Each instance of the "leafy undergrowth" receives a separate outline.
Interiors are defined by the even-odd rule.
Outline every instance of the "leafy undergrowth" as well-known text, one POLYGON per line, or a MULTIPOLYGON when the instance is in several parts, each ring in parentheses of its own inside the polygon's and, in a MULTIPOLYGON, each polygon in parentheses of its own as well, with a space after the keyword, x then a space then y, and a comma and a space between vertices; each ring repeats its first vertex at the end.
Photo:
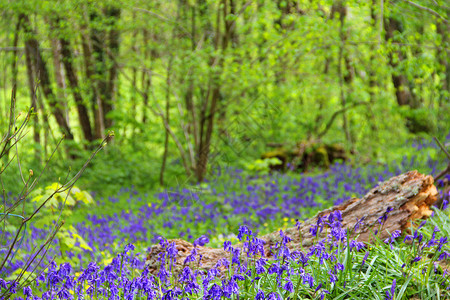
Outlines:
MULTIPOLYGON (((123 190, 117 195, 97 200, 97 205, 78 203, 67 217, 70 223, 63 235, 55 240, 48 252, 47 270, 36 279, 31 280, 31 290, 19 288, 0 279, 1 293, 12 291, 15 296, 31 299, 30 293, 44 299, 79 299, 83 298, 128 299, 224 299, 228 298, 253 299, 321 299, 358 299, 370 297, 376 299, 405 299, 415 296, 436 299, 448 297, 449 273, 444 267, 449 253, 446 237, 450 235, 449 215, 437 209, 434 217, 411 237, 399 237, 396 232, 390 241, 378 241, 368 248, 347 239, 338 222, 330 223, 337 235, 332 235, 309 250, 289 252, 280 244, 276 260, 267 260, 257 254, 261 244, 255 236, 295 226, 295 219, 307 219, 326 207, 340 203, 351 197, 360 197, 379 182, 409 170, 416 169, 423 173, 436 174, 446 164, 432 143, 415 144, 416 154, 403 159, 400 163, 392 162, 388 165, 374 165, 356 168, 343 164, 336 164, 328 171, 319 175, 297 174, 273 174, 265 176, 255 176, 236 169, 217 170, 209 182, 197 186, 167 190, 154 195, 141 194, 131 188, 123 190), (224 273, 212 270, 205 275, 195 269, 196 262, 191 262, 192 269, 185 269, 181 275, 171 273, 170 262, 176 251, 164 238, 182 238, 192 241, 203 235, 207 236, 211 247, 221 247, 226 243, 230 258, 221 262, 222 268, 227 267, 228 271, 224 273), (161 241, 167 249, 166 256, 161 258, 161 268, 157 277, 147 274, 142 265, 148 246, 161 241), (240 240, 248 244, 242 251, 247 253, 245 261, 236 260, 237 250, 231 246, 240 240)), ((12 278, 31 258, 29 253, 47 237, 48 230, 37 222, 28 231, 13 259, 3 271, 2 278, 12 278)), ((14 233, 14 225, 8 230, 14 233)))

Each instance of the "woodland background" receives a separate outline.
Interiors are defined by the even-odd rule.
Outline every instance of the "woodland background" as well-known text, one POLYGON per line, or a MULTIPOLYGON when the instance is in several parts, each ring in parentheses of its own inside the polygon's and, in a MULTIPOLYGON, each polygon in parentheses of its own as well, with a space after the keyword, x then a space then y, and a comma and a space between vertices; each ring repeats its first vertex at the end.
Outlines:
MULTIPOLYGON (((345 0, 330 1, 232 0, 115 1, 71 0, 1 0, 0 5, 0 132, 7 131, 10 98, 16 98, 18 111, 33 108, 33 118, 19 154, 22 164, 36 171, 41 170, 58 141, 65 135, 63 146, 56 151, 51 171, 43 176, 65 178, 68 169, 77 170, 108 132, 114 131, 115 137, 104 151, 94 159, 78 185, 88 190, 107 191, 131 185, 142 190, 202 181, 217 167, 245 167, 254 162, 273 145, 293 146, 302 141, 320 140, 343 145, 353 161, 382 163, 404 154, 406 141, 429 134, 443 139, 450 131, 449 4, 441 0, 392 1, 376 0, 367 1, 345 0)), ((18 166, 11 166, 2 178, 13 190, 19 171, 18 166)))

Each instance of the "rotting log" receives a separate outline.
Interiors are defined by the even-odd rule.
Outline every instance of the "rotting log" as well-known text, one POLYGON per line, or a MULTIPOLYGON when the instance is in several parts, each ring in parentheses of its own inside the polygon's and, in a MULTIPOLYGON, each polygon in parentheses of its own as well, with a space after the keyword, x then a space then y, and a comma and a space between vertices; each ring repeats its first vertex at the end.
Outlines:
MULTIPOLYGON (((399 230, 403 233, 408 230, 415 220, 428 218, 432 213, 431 207, 436 200, 438 193, 432 176, 420 174, 415 170, 389 179, 371 190, 362 199, 352 198, 341 204, 319 212, 315 217, 311 218, 300 224, 299 228, 295 227, 286 229, 285 234, 293 239, 289 246, 290 250, 307 250, 313 245, 315 240, 320 240, 328 235, 326 228, 315 237, 310 231, 311 226, 316 225, 319 218, 324 218, 336 210, 340 210, 342 217, 342 229, 348 229, 350 238, 355 239, 360 242, 369 243, 375 233, 382 240, 390 236, 393 231, 399 230), (384 217, 388 217, 381 226, 379 220, 384 217), (355 232, 354 228, 358 222, 359 228, 355 232), (387 210, 391 211, 386 215, 387 210)), ((198 267, 205 270, 213 268, 221 258, 229 258, 231 254, 221 249, 197 246, 198 254, 202 256, 201 263, 198 267)), ((184 266, 184 261, 194 248, 193 244, 180 239, 168 240, 175 243, 178 251, 177 259, 175 265, 175 271, 181 270, 184 266)), ((158 270, 158 261, 159 255, 163 250, 160 244, 152 247, 147 259, 147 264, 150 270, 154 275, 158 270)), ((260 237, 265 243, 265 253, 269 258, 271 254, 270 248, 280 241, 279 231, 260 237)))

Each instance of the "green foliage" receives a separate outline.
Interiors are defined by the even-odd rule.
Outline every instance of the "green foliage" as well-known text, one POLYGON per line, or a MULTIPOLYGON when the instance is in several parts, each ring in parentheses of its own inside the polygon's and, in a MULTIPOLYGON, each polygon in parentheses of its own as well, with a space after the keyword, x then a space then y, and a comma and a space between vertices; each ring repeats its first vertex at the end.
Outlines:
POLYGON ((251 173, 253 173, 263 175, 267 175, 272 167, 274 167, 278 166, 282 164, 281 160, 275 157, 271 157, 273 158, 258 159, 254 161, 247 164, 247 170, 251 173))
POLYGON ((408 129, 411 133, 416 134, 425 133, 430 135, 436 133, 437 127, 435 114, 429 110, 425 108, 418 109, 407 109, 404 115, 406 120, 406 125, 408 129))
MULTIPOLYGON (((36 203, 37 206, 50 198, 50 200, 44 203, 46 208, 41 214, 34 223, 34 227, 46 229, 50 228, 61 219, 66 219, 70 217, 74 209, 85 210, 92 209, 95 204, 94 200, 88 191, 81 190, 75 186, 69 189, 61 191, 62 185, 56 182, 42 189, 38 189, 33 192, 34 196, 31 201, 36 203)), ((56 237, 58 242, 61 255, 56 258, 56 262, 61 263, 70 261, 73 265, 77 265, 77 257, 69 258, 65 253, 70 250, 74 255, 82 254, 84 250, 92 250, 85 241, 78 233, 74 226, 68 226, 64 226, 57 232, 56 237)))
MULTIPOLYGON (((203 1, 201 6, 195 1, 116 1, 66 0, 58 1, 19 0, 0 4, 3 14, 0 23, 0 40, 12 48, 19 15, 36 16, 30 20, 34 35, 19 28, 17 46, 23 47, 26 39, 33 35, 39 43, 49 72, 50 85, 75 137, 74 141, 65 143, 67 150, 58 152, 57 178, 66 166, 79 166, 89 154, 89 143, 84 137, 79 115, 81 104, 88 110, 89 124, 93 131, 98 124, 94 118, 98 98, 112 102, 113 108, 105 117, 112 122, 102 130, 113 129, 117 132, 115 144, 82 183, 84 188, 115 191, 124 186, 134 185, 144 189, 155 189, 158 185, 163 156, 166 130, 162 117, 167 113, 171 132, 168 145, 168 157, 165 172, 166 185, 195 180, 194 169, 199 150, 200 124, 204 124, 210 115, 200 117, 200 113, 211 106, 212 87, 218 87, 217 112, 211 117, 214 122, 208 168, 223 165, 245 166, 267 151, 267 143, 286 143, 317 138, 337 112, 346 107, 345 112, 338 114, 322 139, 326 143, 340 143, 365 161, 387 161, 392 149, 399 149, 411 137, 423 134, 445 136, 450 129, 448 94, 448 39, 445 24, 438 18, 405 2, 387 4, 383 9, 369 1, 343 1, 347 12, 342 23, 334 1, 233 1, 234 6, 215 1, 203 1), (64 85, 58 84, 56 54, 58 38, 66 38, 73 53, 71 60, 79 86, 73 89, 67 78, 64 85), (403 88, 413 95, 413 102, 400 108, 392 78, 402 74, 407 81, 403 88), (380 16, 385 20, 391 18, 401 23, 390 40, 386 40, 387 28, 380 28, 380 16), (111 35, 116 30, 120 41, 118 49, 111 49, 111 35), (111 93, 96 98, 97 93, 114 83, 115 87, 111 93), (76 102, 72 91, 80 92, 82 102, 76 102), (116 17, 106 12, 120 8, 120 14, 116 17), (100 41, 95 41, 95 35, 106 37, 100 41), (186 168, 183 160, 194 162, 186 168), (344 113, 349 129, 344 128, 344 113), (115 65, 120 66, 113 79, 115 65), (359 101, 365 104, 350 107, 359 101)), ((24 161, 40 169, 48 154, 62 132, 40 80, 37 91, 39 102, 35 124, 41 140, 37 144, 30 133, 25 139, 28 145, 24 161)), ((0 57, 6 71, 16 59, 18 87, 16 97, 20 107, 29 106, 30 92, 25 55, 16 57, 10 52, 1 52, 0 57)), ((12 80, 6 78, 0 94, 10 93, 12 80)), ((6 110, 0 109, 0 129, 6 128, 6 110)), ((448 13, 442 6, 435 6, 435 10, 445 19, 448 13)), ((326 158, 321 157, 322 165, 327 166, 326 158)))

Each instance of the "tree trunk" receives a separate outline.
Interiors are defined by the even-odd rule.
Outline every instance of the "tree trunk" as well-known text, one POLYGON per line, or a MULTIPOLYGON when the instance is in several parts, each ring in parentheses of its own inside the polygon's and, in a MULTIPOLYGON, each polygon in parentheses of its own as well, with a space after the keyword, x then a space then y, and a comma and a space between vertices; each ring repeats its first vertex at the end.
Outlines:
MULTIPOLYGON (((395 51, 397 58, 394 57, 393 53, 389 53, 389 63, 393 69, 392 74, 392 80, 395 90, 396 97, 398 105, 402 106, 407 105, 411 107, 411 108, 415 108, 414 99, 412 94, 409 88, 409 83, 407 78, 405 74, 398 70, 399 64, 405 59, 402 51, 399 47, 399 49, 395 51)), ((384 23, 386 32, 385 37, 387 41, 399 42, 395 35, 397 31, 399 33, 403 32, 403 24, 397 19, 393 17, 389 17, 384 23)))
POLYGON ((93 51, 92 41, 91 38, 93 37, 88 34, 88 27, 87 25, 89 21, 85 14, 81 28, 81 42, 83 51, 83 55, 85 68, 85 75, 89 84, 91 87, 91 108, 94 121, 94 125, 93 134, 95 139, 104 139, 105 130, 103 120, 103 114, 100 95, 98 88, 98 81, 94 78, 95 72, 94 59, 92 55, 93 51))
MULTIPOLYGON (((450 30, 449 26, 440 21, 436 25, 437 29, 437 33, 441 36, 441 42, 437 49, 437 55, 438 61, 441 67, 441 71, 439 72, 441 91, 439 97, 438 121, 439 120, 448 120, 448 116, 450 112, 450 65, 449 61, 450 57, 450 43, 449 34, 450 30)), ((446 127, 445 121, 440 126, 440 131, 444 131, 446 127)))
MULTIPOLYGON (((339 15, 339 24, 340 22, 339 30, 340 42, 338 54, 338 62, 337 67, 339 84, 340 88, 340 96, 342 108, 343 109, 347 107, 347 99, 349 92, 345 90, 349 90, 348 86, 352 84, 353 78, 353 72, 348 54, 345 48, 345 44, 347 39, 347 35, 345 27, 345 20, 347 13, 347 9, 341 0, 339 0, 333 3, 331 11, 331 19, 334 19, 335 14, 338 13, 339 15), (344 66, 347 72, 346 71, 344 75, 344 66)), ((349 123, 346 111, 342 112, 343 124, 343 129, 345 134, 346 140, 351 149, 353 150, 353 142, 351 134, 350 129, 349 123)))
POLYGON ((117 23, 121 13, 121 9, 114 7, 109 7, 106 11, 106 18, 112 21, 110 23, 108 50, 108 56, 110 59, 108 73, 108 79, 106 92, 106 96, 103 103, 103 111, 105 118, 105 127, 109 128, 113 125, 113 121, 108 115, 113 109, 115 100, 117 93, 117 89, 118 65, 112 61, 117 60, 119 53, 119 31, 117 27, 117 23))
POLYGON ((211 146, 212 135, 217 107, 220 97, 220 93, 221 85, 219 81, 223 64, 223 57, 228 44, 228 39, 223 39, 220 28, 221 24, 221 14, 227 15, 226 4, 225 6, 227 0, 222 0, 217 10, 215 39, 214 42, 214 46, 217 51, 220 51, 220 55, 210 57, 210 67, 212 71, 213 65, 216 65, 216 70, 212 72, 209 80, 208 89, 201 107, 200 116, 200 123, 199 127, 200 131, 199 138, 199 143, 196 155, 196 163, 195 168, 197 180, 199 182, 203 181, 207 171, 208 157, 210 152, 211 146), (221 11, 222 8, 225 11, 221 11), (222 45, 219 44, 222 41, 222 45))
MULTIPOLYGON (((96 128, 96 136, 99 137, 99 135, 103 136, 106 128, 105 117, 104 104, 107 100, 107 80, 106 57, 105 52, 106 46, 105 37, 107 32, 103 29, 98 29, 94 25, 91 27, 90 40, 93 49, 91 53, 95 81, 97 96, 91 100, 94 112, 96 128)), ((90 19, 91 23, 97 22, 100 17, 97 13, 90 13, 90 19)), ((87 50, 90 47, 86 47, 87 50)))
MULTIPOLYGON (((78 82, 78 78, 75 70, 73 66, 73 56, 70 48, 70 44, 68 40, 61 36, 59 40, 61 48, 61 55, 64 66, 66 72, 67 80, 69 81, 71 89, 77 108, 79 118, 79 122, 81 126, 85 140, 91 143, 94 139, 94 135, 93 137, 88 111, 85 105, 82 97, 80 88, 78 82)), ((59 23, 59 20, 56 22, 59 23)))
POLYGON ((144 68, 142 72, 142 77, 141 79, 143 92, 142 93, 143 100, 142 115, 142 123, 145 124, 147 123, 147 111, 149 99, 149 94, 152 82, 152 67, 155 57, 153 49, 148 49, 149 41, 149 33, 147 29, 143 29, 142 36, 143 34, 144 52, 144 61, 150 61, 150 65, 149 69, 144 68))
POLYGON ((69 125, 65 117, 63 112, 61 103, 57 100, 53 92, 51 85, 50 78, 46 63, 43 58, 40 50, 38 41, 35 38, 35 33, 32 31, 28 16, 23 16, 24 21, 23 25, 27 36, 25 43, 25 47, 28 47, 35 67, 35 71, 40 82, 40 86, 50 106, 52 112, 60 129, 65 135, 68 140, 73 140, 74 138, 69 125))
MULTIPOLYGON (((18 70, 17 65, 18 57, 18 53, 17 49, 21 24, 23 20, 23 16, 21 13, 18 17, 14 34, 13 45, 14 49, 12 53, 13 54, 12 61, 12 67, 11 65, 12 73, 12 98, 16 100, 17 80, 18 70)), ((38 123, 38 119, 37 114, 33 124, 34 133, 33 137, 35 142, 39 142, 39 132, 37 127, 38 123)), ((34 80, 35 79, 31 78, 31 89, 32 93, 30 94, 31 102, 31 106, 36 112, 36 109, 33 105, 33 100, 35 96, 34 91, 34 80)), ((5 146, 6 151, 4 155, 6 161, 8 161, 10 149, 9 146, 10 142, 9 140, 5 146)), ((31 76, 33 76, 32 66, 28 68, 29 64, 28 63, 29 53, 26 52, 27 65, 27 69, 28 73, 31 72, 31 76)), ((38 159, 38 150, 35 146, 35 155, 38 159)), ((30 87, 30 79, 28 76, 29 82, 30 87)))
MULTIPOLYGON (((173 54, 169 59, 168 68, 167 66, 166 85, 166 96, 165 102, 166 100, 165 113, 165 118, 166 126, 170 126, 170 104, 171 82, 171 78, 172 66, 173 54)), ((164 172, 165 170, 168 153, 169 139, 169 132, 166 128, 165 133, 164 146, 164 150, 161 168, 160 171, 160 183, 162 187, 164 184, 164 172)))
MULTIPOLYGON (((51 41, 54 71, 56 84, 57 85, 56 92, 56 97, 59 99, 67 99, 66 88, 66 84, 64 76, 64 71, 63 66, 61 60, 60 48, 60 44, 57 38, 50 37, 51 41)), ((63 103, 64 105, 63 109, 66 120, 69 125, 69 108, 67 107, 67 103, 63 103)), ((53 27, 52 30, 56 30, 53 27)))

